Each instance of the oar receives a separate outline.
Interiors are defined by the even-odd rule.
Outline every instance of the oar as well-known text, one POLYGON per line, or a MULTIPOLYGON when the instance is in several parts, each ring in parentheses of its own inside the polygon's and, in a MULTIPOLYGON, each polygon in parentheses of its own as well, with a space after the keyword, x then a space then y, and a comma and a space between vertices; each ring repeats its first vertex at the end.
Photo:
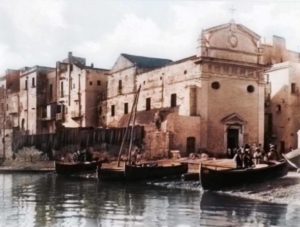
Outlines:
POLYGON ((282 155, 286 161, 291 165, 289 166, 295 167, 293 168, 297 169, 297 172, 299 172, 299 170, 300 170, 298 166, 292 162, 283 154, 282 155))

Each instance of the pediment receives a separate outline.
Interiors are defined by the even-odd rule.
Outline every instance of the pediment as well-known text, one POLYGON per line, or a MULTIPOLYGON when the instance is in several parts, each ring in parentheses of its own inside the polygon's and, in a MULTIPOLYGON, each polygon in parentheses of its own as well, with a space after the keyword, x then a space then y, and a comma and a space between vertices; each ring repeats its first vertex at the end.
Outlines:
POLYGON ((245 53, 257 54, 258 52, 260 36, 246 27, 240 24, 230 23, 225 24, 214 27, 207 29, 202 32, 202 46, 208 49, 212 49, 227 50, 237 51, 245 53))
POLYGON ((134 63, 133 63, 126 58, 122 55, 120 55, 117 59, 111 70, 111 72, 114 72, 124 69, 134 66, 134 63))
POLYGON ((222 119, 221 120, 222 123, 227 124, 237 124, 242 125, 246 124, 246 122, 240 115, 236 113, 231 113, 233 114, 228 115, 222 119))

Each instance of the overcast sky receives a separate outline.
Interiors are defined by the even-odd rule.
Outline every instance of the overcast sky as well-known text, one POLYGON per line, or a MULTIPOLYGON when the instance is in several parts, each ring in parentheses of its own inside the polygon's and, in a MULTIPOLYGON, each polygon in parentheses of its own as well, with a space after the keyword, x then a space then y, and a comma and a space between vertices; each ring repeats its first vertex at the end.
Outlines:
POLYGON ((17 69, 24 66, 40 65, 53 67, 56 61, 61 60, 66 57, 68 51, 72 51, 74 55, 86 58, 88 63, 93 62, 96 67, 111 68, 116 59, 120 53, 127 53, 146 56, 169 58, 175 60, 196 54, 197 41, 202 29, 229 22, 232 17, 231 8, 235 8, 234 18, 237 23, 243 24, 270 42, 272 35, 278 35, 285 38, 289 49, 300 51, 300 1, 255 1, 251 0, 245 1, 214 1, 170 0, 34 0, 27 1, 23 0, 0 0, 0 71, 1 75, 8 67, 17 69))

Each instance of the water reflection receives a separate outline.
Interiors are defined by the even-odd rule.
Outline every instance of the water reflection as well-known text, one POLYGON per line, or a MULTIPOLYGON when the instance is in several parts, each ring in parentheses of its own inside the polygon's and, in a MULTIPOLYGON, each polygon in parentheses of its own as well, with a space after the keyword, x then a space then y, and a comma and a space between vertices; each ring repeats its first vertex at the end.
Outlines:
POLYGON ((210 193, 202 193, 198 191, 177 190, 145 185, 106 183, 101 183, 96 180, 83 180, 61 177, 54 175, 0 175, 0 192, 1 226, 36 226, 201 226, 252 226, 263 225, 292 226, 300 221, 300 208, 283 205, 278 205, 258 202, 210 193))
POLYGON ((259 225, 268 226, 280 226, 288 224, 285 219, 285 216, 287 212, 287 205, 281 204, 275 204, 264 202, 260 202, 253 200, 243 199, 226 195, 219 194, 212 192, 204 192, 202 196, 200 206, 202 211, 201 216, 202 224, 209 226, 227 226, 238 225, 242 224, 245 226, 255 226, 259 225))

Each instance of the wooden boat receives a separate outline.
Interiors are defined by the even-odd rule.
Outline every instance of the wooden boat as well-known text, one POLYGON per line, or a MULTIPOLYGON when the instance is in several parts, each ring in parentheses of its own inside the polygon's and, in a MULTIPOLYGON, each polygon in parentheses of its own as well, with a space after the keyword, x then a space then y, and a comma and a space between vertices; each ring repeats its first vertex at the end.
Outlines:
POLYGON ((157 179, 169 177, 181 177, 182 174, 186 173, 188 169, 188 165, 183 163, 170 163, 166 164, 152 163, 145 163, 147 164, 135 165, 125 165, 125 176, 126 180, 130 181, 147 180, 157 179))
POLYGON ((100 181, 116 181, 121 182, 125 181, 125 171, 123 167, 119 168, 116 166, 114 167, 104 167, 98 168, 98 179, 100 179, 100 181))
POLYGON ((57 174, 65 175, 69 175, 87 173, 96 172, 96 169, 101 167, 102 161, 81 162, 73 162, 75 163, 69 162, 64 162, 56 161, 55 164, 55 169, 57 174))
POLYGON ((201 184, 204 190, 219 190, 228 188, 236 186, 240 186, 256 182, 265 181, 272 179, 281 177, 286 175, 288 171, 288 164, 286 160, 279 161, 271 161, 267 164, 261 164, 254 168, 240 169, 227 169, 215 167, 210 165, 206 167, 204 163, 201 166, 200 174, 201 184))
POLYGON ((103 181, 138 181, 151 180, 172 177, 181 177, 181 175, 187 172, 188 168, 187 164, 176 163, 172 163, 164 164, 156 162, 152 162, 150 163, 146 163, 138 165, 125 165, 125 167, 116 168, 98 168, 98 178, 103 181))

